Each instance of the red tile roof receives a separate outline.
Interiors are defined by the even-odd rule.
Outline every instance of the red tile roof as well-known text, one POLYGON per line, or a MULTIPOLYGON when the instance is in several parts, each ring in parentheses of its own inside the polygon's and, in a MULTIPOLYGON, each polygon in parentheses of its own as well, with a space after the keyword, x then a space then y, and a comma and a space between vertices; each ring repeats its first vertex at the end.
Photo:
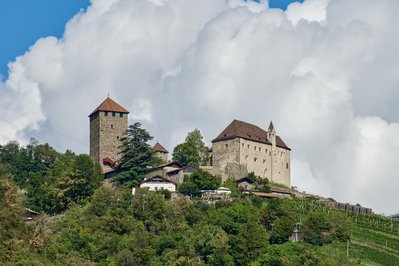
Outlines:
POLYGON ((124 113, 129 113, 129 111, 128 111, 113 100, 111 98, 107 97, 89 116, 90 116, 99 111, 106 111, 124 113))
POLYGON ((158 151, 156 152, 170 153, 158 142, 153 146, 153 150, 158 151))
MULTIPOLYGON (((241 138, 253 141, 267 144, 271 145, 271 142, 267 138, 267 132, 259 127, 249 123, 237 120, 234 120, 219 134, 220 135, 211 142, 216 142, 226 140, 237 138, 241 138)), ((276 146, 286 149, 290 150, 290 149, 279 136, 276 136, 276 146)))

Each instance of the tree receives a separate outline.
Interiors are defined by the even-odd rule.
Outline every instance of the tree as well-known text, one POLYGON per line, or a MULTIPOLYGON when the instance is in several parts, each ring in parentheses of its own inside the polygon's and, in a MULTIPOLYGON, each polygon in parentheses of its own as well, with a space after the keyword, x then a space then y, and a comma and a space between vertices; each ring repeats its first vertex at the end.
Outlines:
POLYGON ((292 234, 294 226, 294 221, 288 217, 281 217, 274 222, 271 236, 269 240, 270 243, 275 244, 279 244, 284 243, 288 241, 291 234, 292 234))
POLYGON ((61 155, 51 167, 45 171, 32 172, 30 175, 30 181, 27 187, 27 205, 37 211, 43 211, 49 214, 60 213, 66 210, 70 205, 75 203, 80 205, 84 204, 101 184, 102 180, 102 173, 99 164, 94 162, 88 155, 76 155, 68 150, 65 154, 61 155))
POLYGON ((255 181, 254 185, 256 190, 260 191, 261 192, 270 192, 270 187, 269 180, 266 178, 262 178, 259 176, 257 176, 253 173, 255 172, 250 172, 247 177, 255 181))
POLYGON ((205 145, 203 138, 199 130, 195 129, 193 132, 189 132, 184 142, 178 145, 174 148, 173 155, 173 160, 179 163, 184 166, 191 166, 198 167, 202 165, 205 165, 208 159, 208 149, 205 145))
POLYGON ((122 141, 121 150, 122 157, 119 162, 119 166, 122 172, 116 176, 114 180, 127 187, 135 187, 142 181, 143 181, 148 171, 149 166, 158 164, 160 159, 155 156, 155 152, 147 142, 153 139, 153 138, 148 131, 142 128, 140 123, 138 121, 132 125, 130 125, 125 135, 121 140, 122 141))
POLYGON ((7 263, 13 258, 14 249, 18 248, 18 244, 23 242, 21 238, 25 237, 24 230, 25 224, 23 220, 24 209, 21 203, 21 192, 13 181, 9 175, 0 175, 0 264, 7 263))
POLYGON ((231 241, 232 251, 233 257, 237 265, 248 265, 266 251, 267 241, 267 234, 264 228, 256 221, 250 219, 245 223, 240 226, 238 235, 234 236, 231 236, 232 240, 231 241))
POLYGON ((316 213, 310 216, 305 221, 302 227, 302 233, 304 241, 311 244, 315 245, 319 245, 321 246, 332 241, 332 236, 326 235, 328 236, 323 236, 321 232, 325 232, 329 234, 331 229, 331 225, 328 218, 326 214, 319 212, 321 213, 316 213))
POLYGON ((202 190, 212 190, 216 189, 220 186, 221 182, 220 178, 214 176, 207 172, 200 169, 199 169, 192 174, 188 176, 185 176, 183 183, 179 186, 179 192, 188 195, 192 195, 197 193, 201 191, 202 190))

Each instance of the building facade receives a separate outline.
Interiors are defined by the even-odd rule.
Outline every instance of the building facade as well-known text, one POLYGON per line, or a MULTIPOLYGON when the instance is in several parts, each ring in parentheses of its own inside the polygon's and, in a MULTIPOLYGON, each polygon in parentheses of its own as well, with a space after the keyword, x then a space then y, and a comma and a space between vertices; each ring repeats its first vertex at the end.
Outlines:
POLYGON ((110 98, 108 97, 89 115, 90 121, 90 155, 93 160, 100 163, 104 173, 111 171, 115 168, 115 164, 121 158, 120 151, 121 140, 128 128, 128 116, 129 112, 124 108, 110 98))
POLYGON ((153 176, 155 177, 148 178, 143 181, 140 185, 140 188, 145 188, 149 190, 149 191, 168 190, 171 192, 176 192, 176 190, 177 184, 174 182, 165 178, 166 177, 160 176, 153 176))
POLYGON ((213 174, 220 176, 223 181, 229 178, 233 178, 237 180, 246 176, 251 172, 263 178, 267 178, 272 182, 282 184, 289 187, 291 185, 290 156, 290 149, 276 133, 272 121, 266 131, 257 126, 238 120, 233 120, 219 135, 217 138, 212 141, 212 152, 210 162, 213 169, 213 174))

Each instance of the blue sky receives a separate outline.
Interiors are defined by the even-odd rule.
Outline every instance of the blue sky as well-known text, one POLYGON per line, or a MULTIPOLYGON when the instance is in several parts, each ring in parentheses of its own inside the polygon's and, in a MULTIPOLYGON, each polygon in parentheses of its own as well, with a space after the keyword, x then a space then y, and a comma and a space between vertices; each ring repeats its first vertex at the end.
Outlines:
MULTIPOLYGON (((14 60, 18 55, 23 55, 29 47, 34 44, 36 40, 42 37, 52 35, 52 36, 61 37, 66 23, 69 19, 81 9, 86 9, 89 4, 89 0, 5 0, 0 1, 0 74, 3 78, 7 76, 7 63, 14 60)), ((286 9, 287 5, 297 0, 269 0, 270 7, 286 9)))
POLYGON ((86 8, 89 4, 89 0, 8 0, 2 0, 0 3, 0 75, 5 76, 7 71, 7 63, 14 60, 16 56, 23 54, 29 47, 34 44, 36 40, 42 37, 51 35, 59 37, 62 35, 66 22, 82 8, 86 8))

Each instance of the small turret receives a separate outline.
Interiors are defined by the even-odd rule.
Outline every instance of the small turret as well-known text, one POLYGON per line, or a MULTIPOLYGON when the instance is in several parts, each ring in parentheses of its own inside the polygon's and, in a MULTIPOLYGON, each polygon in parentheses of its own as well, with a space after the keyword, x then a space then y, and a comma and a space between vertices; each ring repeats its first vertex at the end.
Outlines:
POLYGON ((276 145, 276 132, 272 121, 271 121, 268 128, 267 133, 267 138, 272 144, 274 148, 276 145))
POLYGON ((168 153, 169 153, 157 140, 157 143, 153 146, 153 150, 157 153, 155 154, 158 158, 162 159, 165 163, 168 162, 168 153))

